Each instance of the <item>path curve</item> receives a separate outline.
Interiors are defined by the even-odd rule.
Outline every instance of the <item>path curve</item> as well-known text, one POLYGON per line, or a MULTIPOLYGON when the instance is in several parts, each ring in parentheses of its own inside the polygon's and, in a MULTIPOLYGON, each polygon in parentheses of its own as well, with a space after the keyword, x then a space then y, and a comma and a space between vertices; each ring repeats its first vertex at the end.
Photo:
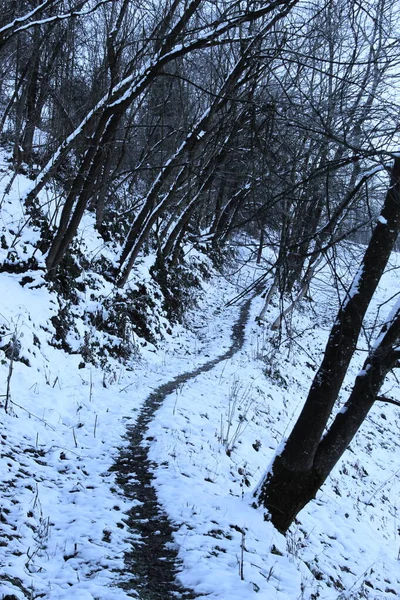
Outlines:
POLYGON ((242 348, 245 337, 245 328, 249 315, 251 302, 261 290, 257 289, 242 305, 238 318, 232 328, 231 345, 227 351, 193 370, 179 375, 169 382, 165 383, 152 392, 145 401, 134 425, 128 426, 126 435, 129 445, 122 450, 111 470, 116 473, 116 480, 126 498, 135 504, 128 512, 125 519, 131 535, 130 550, 125 553, 125 566, 121 586, 128 594, 143 600, 189 600, 198 597, 192 590, 183 588, 175 576, 181 570, 173 537, 174 527, 157 499, 156 490, 152 483, 157 465, 149 459, 149 443, 153 439, 146 436, 148 427, 156 412, 166 397, 175 391, 178 387, 201 374, 212 370, 218 363, 231 358, 242 348))

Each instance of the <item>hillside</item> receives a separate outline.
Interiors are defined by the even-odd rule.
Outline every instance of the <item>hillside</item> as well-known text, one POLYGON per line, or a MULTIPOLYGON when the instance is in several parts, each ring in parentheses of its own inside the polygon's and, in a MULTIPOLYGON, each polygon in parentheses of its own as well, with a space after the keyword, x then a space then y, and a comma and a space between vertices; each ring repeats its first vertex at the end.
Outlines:
MULTIPOLYGON (((185 313, 173 316, 163 281, 154 276, 155 254, 142 256, 123 290, 111 283, 104 265, 112 265, 121 249, 116 241, 105 242, 96 231, 93 213, 87 212, 81 223, 72 256, 79 269, 69 269, 54 283, 45 278, 44 255, 38 246, 39 228, 27 215, 20 199, 31 182, 24 173, 12 178, 7 155, 3 153, 0 168, 2 173, 0 307, 2 406, 1 432, 0 569, 0 599, 5 600, 44 598, 51 600, 122 600, 129 597, 152 598, 187 597, 213 600, 394 599, 400 596, 398 499, 399 495, 399 409, 393 405, 377 402, 356 438, 316 498, 301 513, 285 537, 276 531, 260 509, 253 508, 253 493, 298 415, 317 367, 345 285, 350 280, 364 247, 345 242, 319 269, 305 298, 278 332, 270 329, 281 308, 274 298, 262 326, 256 322, 269 281, 226 306, 262 274, 274 251, 266 246, 261 264, 256 265, 252 239, 243 235, 235 237, 222 270, 218 271, 199 245, 186 244, 184 262, 174 291, 185 290, 185 313), (145 482, 125 465, 132 461, 130 433, 145 446, 145 457, 153 477, 145 482), (158 519, 164 510, 171 528, 170 537, 146 523, 146 509, 158 519), (159 516, 146 506, 148 493, 139 501, 134 492, 146 485, 157 492, 159 516), (165 554, 165 574, 161 564, 151 570, 157 544, 165 554), (175 567, 180 572, 167 597, 165 583, 175 567), (145 577, 152 573, 152 582, 145 581, 139 562, 147 562, 145 577), (249 314, 240 308, 248 301, 249 314)), ((361 365, 375 324, 383 319, 399 287, 398 255, 394 254, 372 306, 342 393, 343 402, 361 365)), ((384 394, 400 401, 397 380, 392 374, 385 385, 384 394)), ((54 201, 49 189, 41 191, 41 206, 54 201)))

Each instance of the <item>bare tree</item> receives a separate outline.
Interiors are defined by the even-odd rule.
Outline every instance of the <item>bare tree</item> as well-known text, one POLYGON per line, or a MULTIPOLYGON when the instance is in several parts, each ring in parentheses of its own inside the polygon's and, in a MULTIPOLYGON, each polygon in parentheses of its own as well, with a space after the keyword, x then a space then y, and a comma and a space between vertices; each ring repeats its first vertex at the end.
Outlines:
POLYGON ((266 508, 273 523, 280 531, 285 532, 301 509, 312 499, 352 440, 379 394, 380 389, 388 372, 397 363, 400 328, 399 308, 389 317, 357 378, 351 394, 345 407, 336 418, 324 435, 324 431, 331 416, 357 343, 367 309, 386 266, 400 230, 400 158, 395 158, 388 190, 382 210, 363 258, 352 284, 341 305, 326 346, 323 359, 314 379, 302 411, 281 453, 275 459, 270 471, 266 476, 257 493, 257 503, 266 508))
MULTIPOLYGON (((394 109, 390 96, 394 67, 397 61, 394 49, 395 32, 391 19, 395 6, 391 0, 378 0, 367 13, 359 6, 340 0, 332 0, 311 13, 309 21, 304 25, 304 35, 289 37, 276 61, 279 75, 278 85, 285 100, 276 101, 275 146, 280 159, 269 178, 276 193, 270 204, 260 208, 266 222, 270 221, 272 211, 281 218, 273 227, 278 230, 279 242, 273 287, 288 298, 292 294, 292 304, 286 310, 286 315, 305 294, 325 248, 342 239, 347 227, 349 233, 361 222, 368 219, 367 184, 371 170, 396 140, 397 132, 394 109), (281 166, 283 157, 288 166, 283 174, 281 166)), ((262 319, 268 307, 266 303, 260 317, 262 319)), ((282 313, 275 322, 276 327, 282 320, 282 313)))
MULTIPOLYGON (((107 170, 107 155, 104 151, 112 142, 118 129, 128 110, 143 94, 169 63, 199 49, 214 45, 231 43, 229 33, 244 23, 266 18, 271 15, 263 29, 269 28, 291 10, 298 0, 286 1, 281 0, 251 11, 237 11, 229 9, 217 21, 213 20, 194 35, 188 25, 201 4, 200 0, 192 0, 179 15, 180 3, 175 2, 149 34, 150 39, 158 38, 162 30, 162 43, 150 62, 144 62, 140 67, 135 60, 126 66, 124 77, 115 84, 111 81, 109 91, 86 116, 81 123, 60 146, 38 176, 35 185, 27 197, 28 204, 32 202, 51 175, 63 162, 70 151, 88 128, 93 128, 89 145, 86 149, 77 169, 77 173, 70 185, 57 230, 47 256, 47 265, 49 272, 54 273, 60 263, 76 232, 90 198, 95 195, 104 183, 104 175, 107 170), (181 43, 186 34, 185 44, 181 43)), ((122 261, 126 259, 124 250, 122 261)), ((166 176, 164 169, 162 179, 166 176)))

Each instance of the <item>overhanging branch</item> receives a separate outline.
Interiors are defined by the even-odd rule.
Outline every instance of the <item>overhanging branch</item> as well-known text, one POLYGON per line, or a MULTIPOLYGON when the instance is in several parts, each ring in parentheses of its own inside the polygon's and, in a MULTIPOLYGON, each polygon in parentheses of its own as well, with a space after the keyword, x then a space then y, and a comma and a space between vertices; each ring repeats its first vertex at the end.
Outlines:
POLYGON ((388 404, 392 404, 396 406, 400 407, 400 401, 394 400, 396 399, 389 398, 385 396, 378 396, 376 399, 376 401, 383 402, 388 404))

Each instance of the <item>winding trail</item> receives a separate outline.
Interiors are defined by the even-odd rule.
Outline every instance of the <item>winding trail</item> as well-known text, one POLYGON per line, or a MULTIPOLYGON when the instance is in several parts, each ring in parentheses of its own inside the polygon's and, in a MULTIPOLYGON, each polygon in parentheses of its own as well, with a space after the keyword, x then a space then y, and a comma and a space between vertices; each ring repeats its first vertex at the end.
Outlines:
POLYGON ((146 436, 148 426, 165 398, 176 390, 181 385, 196 377, 213 369, 218 363, 231 358, 242 348, 245 336, 245 328, 249 315, 252 300, 260 290, 256 288, 255 292, 242 304, 238 318, 232 328, 231 345, 223 354, 193 370, 179 375, 169 382, 162 385, 150 394, 144 403, 135 424, 127 428, 126 438, 130 445, 122 450, 112 469, 116 474, 116 480, 126 498, 132 501, 134 505, 127 514, 125 520, 129 528, 131 549, 125 553, 125 567, 121 586, 128 594, 143 600, 189 600, 198 597, 193 591, 182 587, 176 579, 180 567, 173 537, 174 528, 157 499, 156 491, 152 483, 154 477, 153 472, 158 465, 149 460, 149 443, 153 439, 146 436))

